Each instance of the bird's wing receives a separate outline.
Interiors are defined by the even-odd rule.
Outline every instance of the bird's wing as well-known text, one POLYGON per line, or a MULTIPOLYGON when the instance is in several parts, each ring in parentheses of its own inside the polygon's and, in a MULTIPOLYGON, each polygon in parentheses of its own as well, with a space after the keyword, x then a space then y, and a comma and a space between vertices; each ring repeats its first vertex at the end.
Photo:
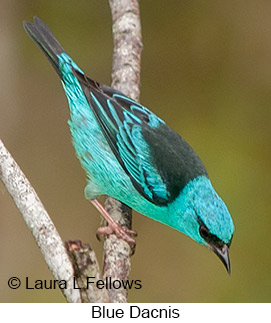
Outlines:
POLYGON ((102 85, 86 77, 74 69, 74 73, 81 85, 85 95, 106 139, 118 161, 139 193, 151 202, 160 205, 166 205, 168 202, 168 194, 167 187, 157 169, 153 160, 150 147, 144 138, 142 133, 144 127, 158 127, 160 123, 165 123, 146 108, 117 91, 113 91, 112 88, 102 85))

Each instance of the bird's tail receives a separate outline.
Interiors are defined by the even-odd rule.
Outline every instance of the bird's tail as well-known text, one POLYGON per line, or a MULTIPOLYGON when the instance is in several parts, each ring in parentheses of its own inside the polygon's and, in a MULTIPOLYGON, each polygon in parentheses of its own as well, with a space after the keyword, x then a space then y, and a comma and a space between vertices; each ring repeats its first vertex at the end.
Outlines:
POLYGON ((45 54, 48 59, 60 77, 62 78, 62 74, 59 68, 59 56, 65 52, 63 48, 57 40, 53 34, 43 21, 37 17, 34 17, 34 23, 24 21, 23 24, 26 31, 29 35, 41 49, 45 54))

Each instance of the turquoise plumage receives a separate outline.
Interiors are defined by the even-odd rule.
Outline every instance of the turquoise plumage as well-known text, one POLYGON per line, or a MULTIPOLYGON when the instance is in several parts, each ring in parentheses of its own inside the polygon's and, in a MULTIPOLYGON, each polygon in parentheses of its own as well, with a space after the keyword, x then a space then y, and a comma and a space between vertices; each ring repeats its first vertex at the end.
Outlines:
POLYGON ((141 213, 155 220, 165 224, 187 235, 199 243, 208 247, 216 253, 230 272, 230 265, 228 253, 234 230, 234 226, 228 210, 225 204, 215 191, 208 177, 206 169, 192 148, 174 131, 167 126, 165 122, 145 107, 112 88, 94 81, 86 76, 67 54, 46 25, 38 18, 34 18, 34 23, 24 22, 24 26, 27 32, 46 55, 60 77, 67 97, 70 109, 70 117, 69 124, 72 137, 77 156, 86 172, 87 180, 85 195, 101 212, 109 222, 109 229, 100 232, 107 233, 115 233, 129 242, 134 242, 130 235, 135 232, 118 227, 104 210, 97 200, 100 195, 106 194, 115 198, 141 213))

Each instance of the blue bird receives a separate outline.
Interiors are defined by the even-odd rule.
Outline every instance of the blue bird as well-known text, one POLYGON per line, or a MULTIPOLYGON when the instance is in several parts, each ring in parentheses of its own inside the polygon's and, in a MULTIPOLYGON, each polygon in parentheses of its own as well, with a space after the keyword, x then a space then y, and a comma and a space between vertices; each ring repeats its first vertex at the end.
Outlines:
POLYGON ((113 233, 133 245, 135 232, 122 227, 113 220, 96 198, 104 194, 115 198, 138 212, 175 229, 185 234, 197 242, 211 249, 221 260, 230 274, 229 250, 234 230, 234 225, 226 205, 213 188, 204 165, 188 143, 162 120, 147 108, 114 89, 89 78, 83 72, 67 54, 43 21, 35 16, 34 23, 24 22, 25 30, 45 54, 60 77, 67 97, 70 109, 70 120, 68 121, 76 154, 82 165, 87 175, 87 184, 85 190, 85 195, 107 220, 108 226, 97 231, 101 234, 108 234, 113 233))

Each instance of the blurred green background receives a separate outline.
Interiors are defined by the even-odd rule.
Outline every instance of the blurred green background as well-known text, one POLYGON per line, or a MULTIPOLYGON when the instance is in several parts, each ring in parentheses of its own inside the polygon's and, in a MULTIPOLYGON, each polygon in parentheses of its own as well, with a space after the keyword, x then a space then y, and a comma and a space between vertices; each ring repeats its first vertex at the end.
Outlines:
MULTIPOLYGON (((227 204, 234 220, 236 230, 231 249, 232 276, 228 276, 219 259, 212 253, 178 232, 136 213, 133 218, 133 227, 139 233, 136 252, 132 259, 131 279, 141 279, 143 289, 130 291, 129 302, 271 302, 271 239, 270 152, 271 126, 271 1, 158 0, 140 2, 144 49, 142 59, 141 102, 160 116, 189 142, 204 162, 214 186, 227 204)), ((111 17, 107 0, 42 0, 0 0, 0 137, 33 185, 64 240, 77 239, 90 243, 101 261, 102 245, 94 237, 101 218, 83 195, 85 176, 74 153, 67 124, 69 115, 67 102, 58 77, 45 58, 23 30, 22 21, 37 15, 50 27, 67 51, 88 75, 101 82, 110 84, 112 53, 111 17)), ((65 302, 60 290, 10 290, 7 285, 8 278, 16 276, 22 279, 27 276, 31 279, 53 279, 29 231, 4 186, 0 182, 0 302, 65 302)))

